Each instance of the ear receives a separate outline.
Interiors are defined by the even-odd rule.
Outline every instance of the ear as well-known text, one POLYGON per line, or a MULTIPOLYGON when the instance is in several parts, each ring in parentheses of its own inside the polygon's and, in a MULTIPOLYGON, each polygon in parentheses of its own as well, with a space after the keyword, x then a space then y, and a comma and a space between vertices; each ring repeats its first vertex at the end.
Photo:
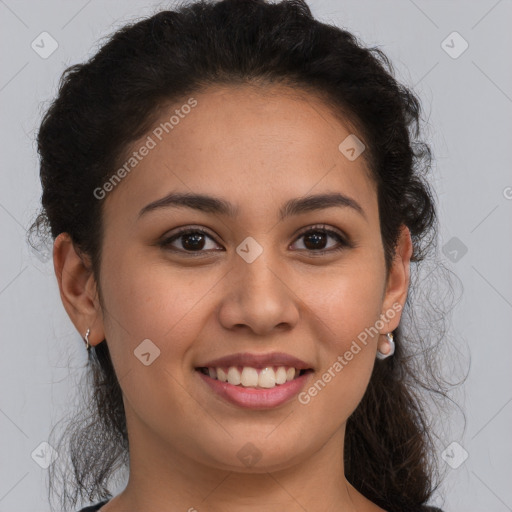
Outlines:
POLYGON ((96 345, 105 339, 100 303, 97 294, 96 284, 88 258, 85 262, 75 249, 74 245, 68 233, 61 233, 55 240, 53 250, 54 269, 57 278, 62 302, 71 320, 83 338, 87 330, 90 329, 89 341, 90 345, 96 345))
POLYGON ((393 331, 399 324, 402 311, 406 301, 410 279, 410 262, 412 255, 413 249, 410 231, 405 225, 402 225, 401 230, 394 257, 389 273, 384 294, 382 315, 387 321, 383 334, 393 331))

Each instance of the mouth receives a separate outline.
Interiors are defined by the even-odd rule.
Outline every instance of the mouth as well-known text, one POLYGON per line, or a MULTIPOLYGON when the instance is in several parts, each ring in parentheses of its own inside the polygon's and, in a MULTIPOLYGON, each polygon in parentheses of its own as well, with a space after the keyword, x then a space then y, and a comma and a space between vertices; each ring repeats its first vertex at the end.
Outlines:
POLYGON ((248 366, 234 366, 224 367, 221 366, 217 367, 198 367, 194 369, 214 380, 218 381, 242 388, 267 389, 278 387, 297 379, 308 373, 314 372, 312 368, 297 368, 289 366, 269 366, 262 368, 256 368, 248 366))

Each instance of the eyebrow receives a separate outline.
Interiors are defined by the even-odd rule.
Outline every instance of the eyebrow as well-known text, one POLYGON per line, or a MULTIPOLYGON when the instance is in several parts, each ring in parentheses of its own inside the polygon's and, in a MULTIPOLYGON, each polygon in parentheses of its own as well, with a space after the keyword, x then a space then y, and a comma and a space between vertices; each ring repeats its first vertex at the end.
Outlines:
MULTIPOLYGON (((240 209, 226 200, 202 194, 184 193, 171 192, 171 193, 143 207, 139 213, 139 218, 151 211, 163 208, 190 208, 204 212, 227 216, 233 218, 237 216, 240 209)), ((325 194, 312 195, 289 200, 280 208, 279 219, 281 221, 290 216, 333 207, 347 207, 354 210, 367 219, 364 211, 358 202, 351 198, 340 193, 327 193, 325 194)))

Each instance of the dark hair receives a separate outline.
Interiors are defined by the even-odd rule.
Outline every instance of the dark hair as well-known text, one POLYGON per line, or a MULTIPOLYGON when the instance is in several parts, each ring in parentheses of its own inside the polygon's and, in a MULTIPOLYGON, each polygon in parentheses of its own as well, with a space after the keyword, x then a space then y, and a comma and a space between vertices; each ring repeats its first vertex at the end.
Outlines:
MULTIPOLYGON (((442 481, 435 481, 439 468, 423 391, 433 398, 448 398, 435 358, 444 330, 427 332, 419 327, 415 302, 421 298, 428 307, 428 297, 417 297, 420 276, 418 265, 436 246, 436 216, 433 195, 426 179, 432 160, 429 145, 419 141, 421 112, 420 102, 413 92, 395 79, 393 67, 381 49, 364 47, 351 32, 315 20, 304 0, 285 0, 274 5, 261 0, 223 0, 219 2, 200 1, 161 13, 117 30, 87 63, 70 66, 63 74, 57 96, 43 118, 38 135, 43 208, 29 231, 53 237, 68 232, 76 248, 90 259, 91 267, 99 286, 102 242, 102 201, 97 200, 92 192, 106 182, 120 163, 130 144, 148 132, 164 105, 216 85, 250 84, 262 87, 280 84, 318 96, 353 127, 367 148, 363 154, 376 186, 387 269, 391 263, 402 224, 410 228, 414 247, 411 285, 401 326, 395 331, 396 350, 394 356, 376 364, 364 397, 347 422, 344 459, 346 478, 363 495, 388 511, 413 510, 427 502, 442 481)), ((69 450, 75 480, 68 482, 63 478, 62 504, 65 509, 77 504, 78 494, 91 500, 113 497, 107 484, 117 469, 128 464, 128 442, 122 395, 106 342, 89 351, 89 369, 83 389, 93 389, 88 404, 68 425, 69 450)), ((56 469, 50 466, 51 481, 56 469)), ((436 324, 430 317, 428 328, 436 324)))

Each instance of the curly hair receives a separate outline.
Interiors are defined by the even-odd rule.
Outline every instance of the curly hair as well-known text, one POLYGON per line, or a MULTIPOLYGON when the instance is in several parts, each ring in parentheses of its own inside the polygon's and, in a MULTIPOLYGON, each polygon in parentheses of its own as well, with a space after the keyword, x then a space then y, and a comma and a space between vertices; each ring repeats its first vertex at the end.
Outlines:
MULTIPOLYGON (((431 419, 426 408, 426 397, 448 399, 447 386, 434 357, 443 338, 443 328, 431 329, 435 322, 427 317, 429 331, 418 326, 417 303, 422 298, 426 309, 429 300, 420 294, 419 264, 430 256, 435 257, 437 222, 435 200, 427 179, 433 161, 429 144, 419 141, 421 108, 417 95, 396 80, 392 64, 379 48, 366 48, 351 32, 316 20, 304 0, 286 0, 272 5, 263 0, 202 0, 163 11, 115 31, 89 61, 68 67, 62 75, 57 96, 42 119, 37 138, 42 188, 42 208, 29 231, 29 243, 35 234, 55 238, 62 232, 68 232, 76 248, 90 258, 92 271, 99 284, 102 243, 102 201, 96 200, 92 192, 112 175, 130 144, 146 133, 160 113, 163 105, 212 86, 249 84, 265 87, 280 84, 318 96, 341 118, 353 125, 368 149, 364 152, 371 178, 376 182, 381 232, 388 271, 392 260, 402 224, 411 231, 413 246, 411 282, 401 325, 394 332, 396 347, 394 357, 376 363, 363 399, 347 421, 344 458, 346 478, 359 492, 388 511, 416 510, 428 501, 441 482, 431 419)), ((84 391, 93 390, 59 441, 69 453, 74 479, 69 482, 68 469, 63 469, 61 504, 65 510, 76 505, 79 496, 92 500, 110 498, 109 483, 118 469, 127 466, 129 449, 122 392, 105 342, 90 350, 84 391)), ((50 466, 50 490, 54 489, 58 464, 50 466)))

